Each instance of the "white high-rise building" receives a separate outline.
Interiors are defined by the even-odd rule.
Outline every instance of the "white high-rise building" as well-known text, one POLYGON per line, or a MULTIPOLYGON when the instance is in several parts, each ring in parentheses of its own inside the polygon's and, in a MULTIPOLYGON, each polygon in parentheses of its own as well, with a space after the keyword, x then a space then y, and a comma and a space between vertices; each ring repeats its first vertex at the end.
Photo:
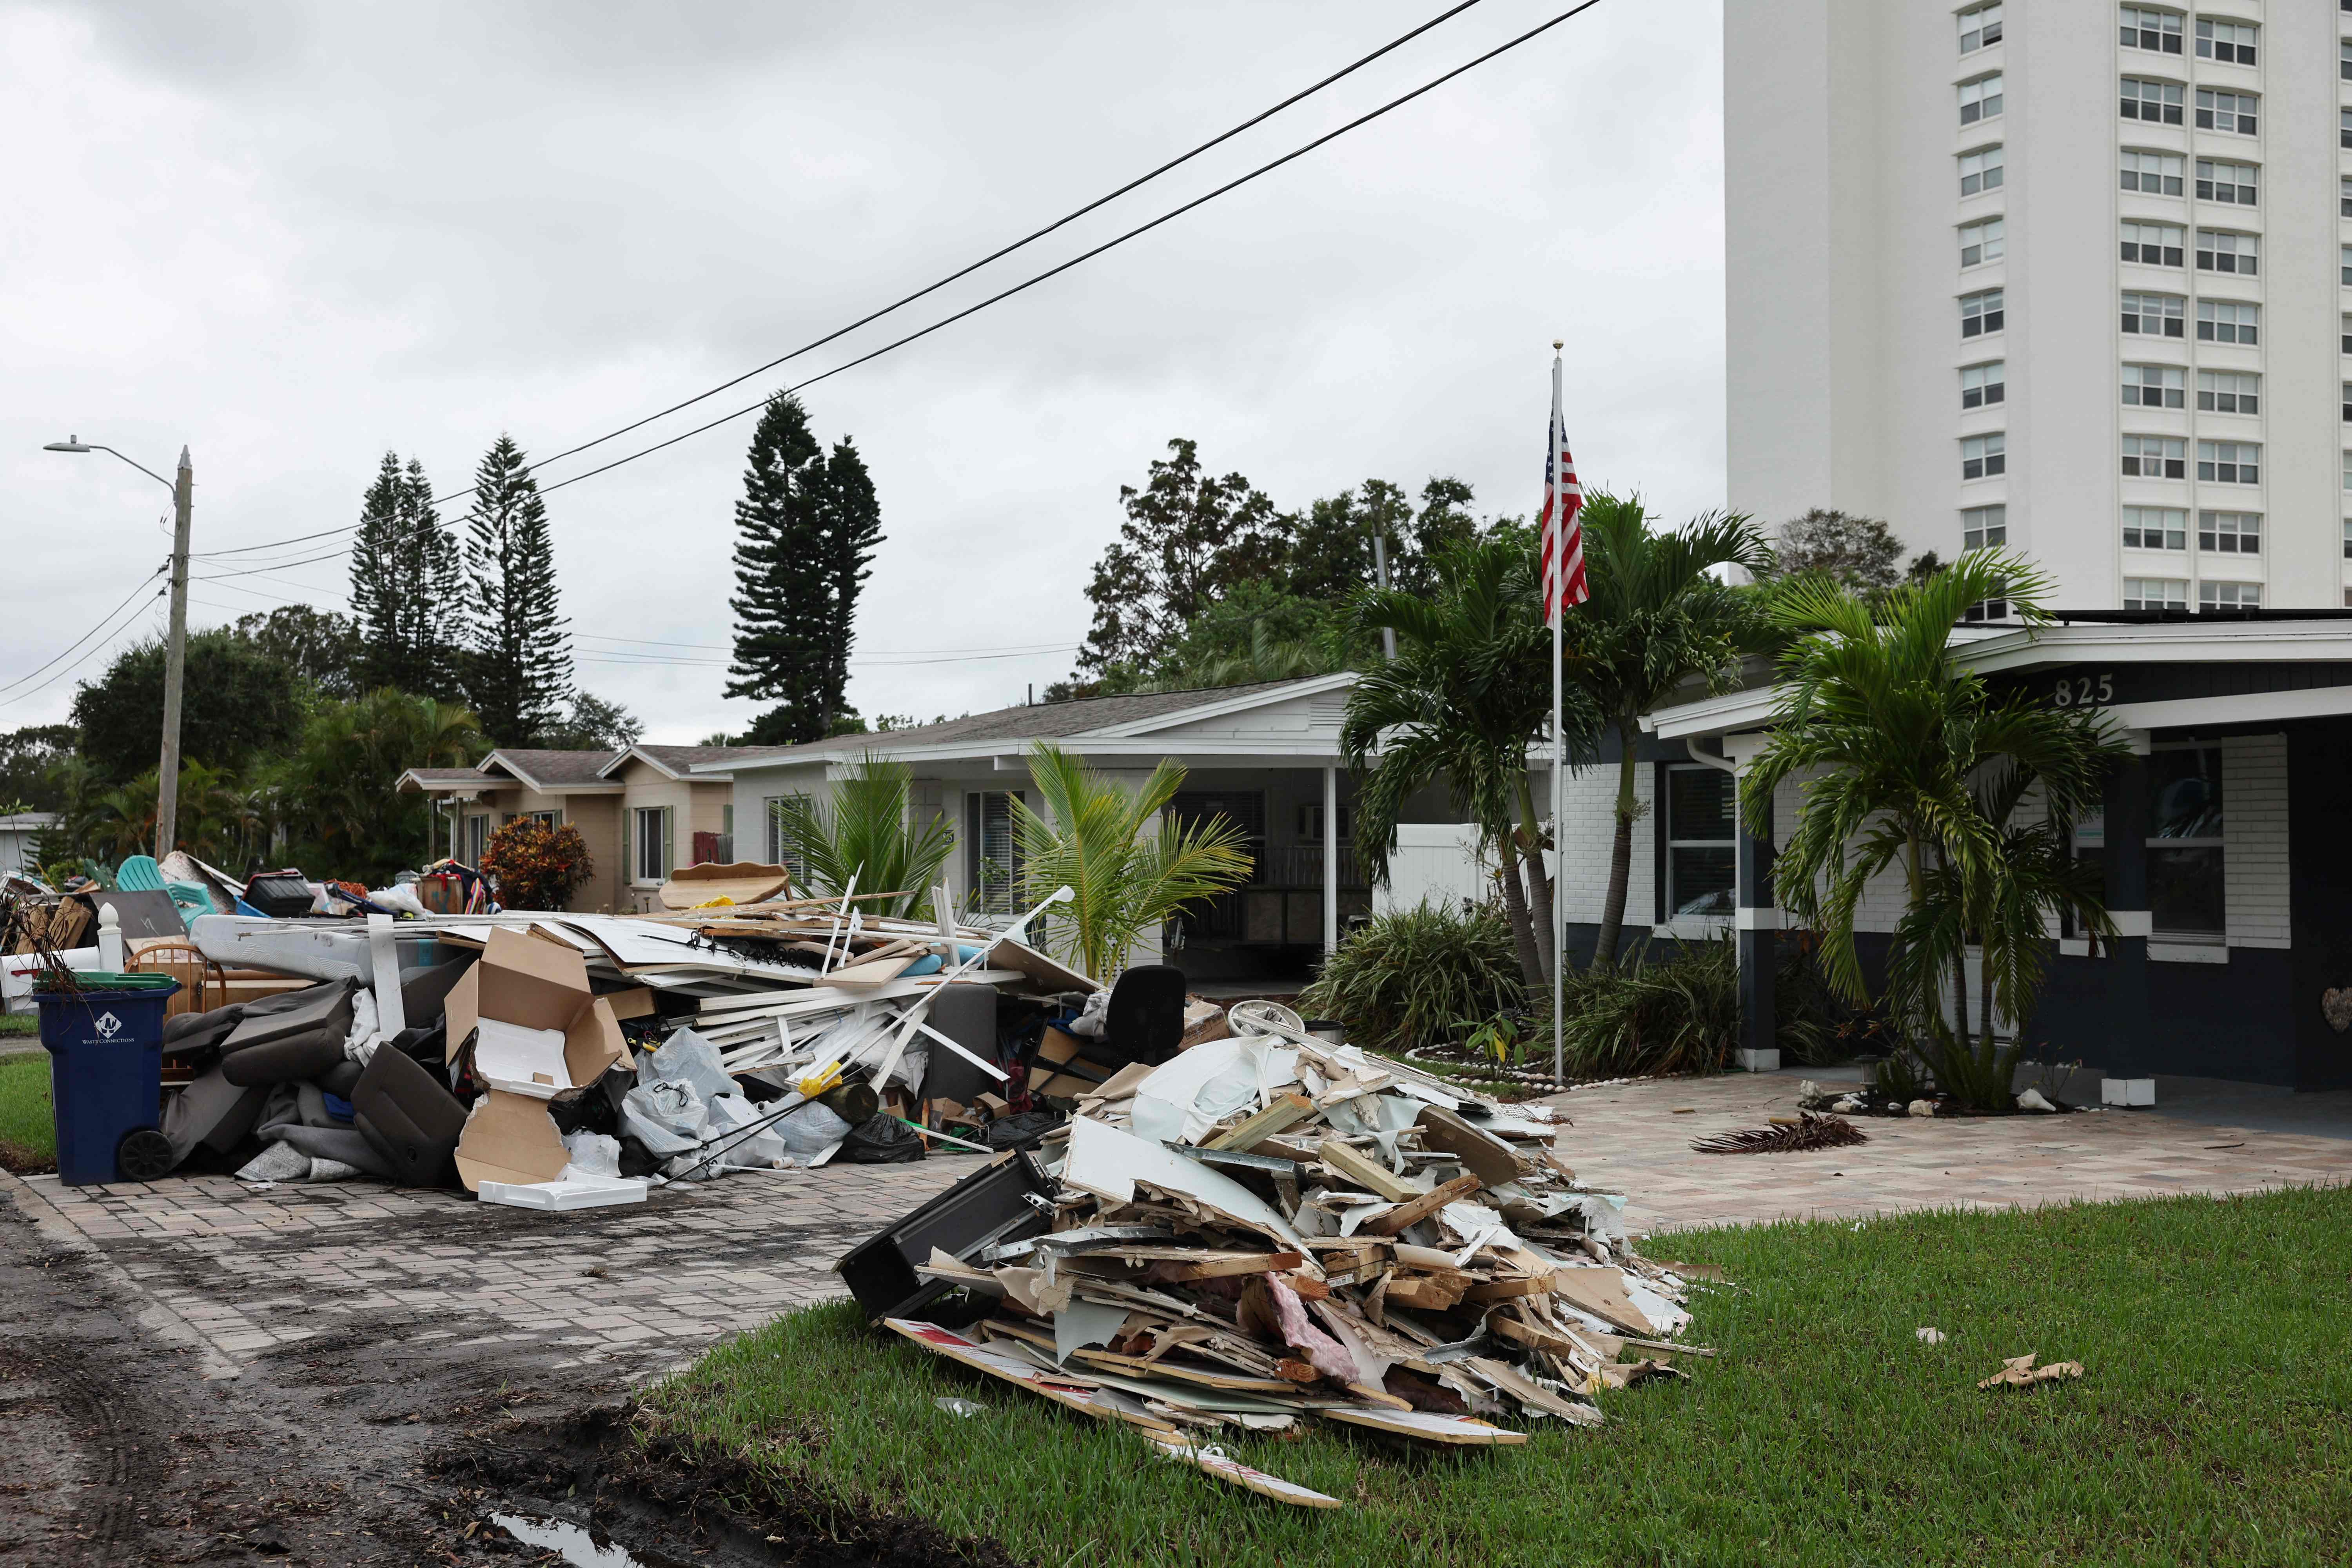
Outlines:
POLYGON ((2255 605, 2307 609, 2352 601, 2352 0, 2211 0, 2186 6, 2099 0, 1726 0, 1728 503, 1771 526, 1817 506, 1886 519, 1914 552, 2004 542, 2052 573, 2062 608, 2255 605))

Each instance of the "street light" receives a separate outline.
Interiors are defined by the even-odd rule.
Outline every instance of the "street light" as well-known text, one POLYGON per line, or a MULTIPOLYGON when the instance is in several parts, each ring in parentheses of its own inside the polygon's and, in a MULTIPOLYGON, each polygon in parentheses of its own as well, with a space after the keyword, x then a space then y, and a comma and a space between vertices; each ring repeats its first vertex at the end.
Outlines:
POLYGON ((186 596, 193 492, 193 471, 189 450, 184 444, 176 472, 176 481, 168 480, 109 446, 81 443, 76 435, 64 441, 45 444, 44 450, 74 454, 103 451, 119 458, 173 491, 175 521, 172 567, 170 626, 165 680, 164 708, 159 771, 159 794, 155 847, 160 858, 176 847, 176 815, 185 647, 186 596))

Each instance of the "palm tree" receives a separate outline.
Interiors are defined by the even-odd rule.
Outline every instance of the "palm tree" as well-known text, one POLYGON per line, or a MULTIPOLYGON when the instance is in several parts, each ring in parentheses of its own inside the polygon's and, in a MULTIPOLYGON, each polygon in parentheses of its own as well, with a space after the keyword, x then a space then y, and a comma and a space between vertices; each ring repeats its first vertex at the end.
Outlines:
POLYGON ((1718 580, 1714 570, 1729 564, 1759 571, 1770 563, 1770 547, 1745 516, 1709 512, 1672 533, 1654 531, 1640 499, 1593 492, 1580 515, 1591 598, 1566 613, 1567 674, 1597 712, 1600 728, 1619 742, 1619 774, 1610 872, 1594 962, 1597 968, 1613 965, 1622 937, 1637 807, 1639 720, 1695 678, 1720 690, 1756 624, 1749 597, 1718 580))
POLYGON ((838 897, 853 884, 866 893, 894 892, 898 898, 864 906, 883 914, 932 918, 931 889, 956 840, 947 819, 935 815, 917 829, 910 814, 912 772, 907 765, 867 755, 838 787, 829 805, 820 807, 804 795, 786 796, 773 803, 782 843, 802 866, 813 890, 838 897))
POLYGON ((1156 835, 1145 831, 1181 786, 1187 770, 1164 759, 1136 793, 1129 793, 1056 747, 1040 742, 1029 753, 1030 774, 1045 809, 1037 813, 1016 795, 1012 803, 1024 900, 1034 905, 1066 885, 1076 896, 1053 910, 1046 941, 1078 969, 1105 984, 1116 977, 1139 937, 1161 926, 1186 905, 1226 892, 1246 881, 1252 860, 1239 828, 1221 817, 1187 825, 1162 816, 1156 835))
MULTIPOLYGON (((1551 897, 1541 858, 1540 828, 1527 770, 1528 748, 1548 723, 1550 703, 1549 629, 1540 611, 1533 541, 1521 531, 1508 530, 1441 549, 1430 563, 1434 581, 1428 593, 1364 591, 1350 601, 1344 622, 1356 636, 1391 627, 1397 635, 1397 657, 1369 668, 1350 693, 1339 739, 1347 764, 1359 782, 1356 818, 1359 853, 1372 881, 1384 884, 1402 812, 1411 795, 1443 780, 1455 809, 1479 825, 1486 845, 1502 853, 1501 891, 1524 979, 1531 991, 1548 982, 1551 897)), ((1598 719, 1579 687, 1566 693, 1570 734, 1590 739, 1598 719)))
POLYGON ((2067 855, 2063 825, 2098 809, 2105 770, 2125 751, 2093 711, 2043 708, 2019 692, 1997 696, 1977 673, 1954 668, 1948 647, 1951 628, 1972 605, 2002 596, 2028 626, 2046 624, 2047 576, 2022 560, 1996 551, 1969 553, 1931 581, 1894 589, 1876 606, 1829 580, 1792 578, 1764 598, 1772 626, 1794 639, 1780 658, 1773 736, 1743 780, 1743 810, 1752 832, 1765 830, 1774 791, 1785 779, 1802 778, 1803 805, 1775 861, 1775 887, 1782 902, 1823 935, 1819 952, 1831 984, 1855 1001, 1868 994, 1853 932, 1855 910, 1873 876, 1899 867, 1908 897, 1887 967, 1888 1002, 1944 1088, 1985 1109, 2006 1109, 2013 1055, 1996 1047, 1994 1017, 2023 1023, 2047 968, 2047 916, 2067 911, 2096 935, 2113 934, 2089 869, 2067 855), (1970 1031, 1965 958, 1971 935, 1982 947, 1981 1031, 1970 1031), (2017 820, 2029 799, 2040 803, 2042 821, 2017 820))

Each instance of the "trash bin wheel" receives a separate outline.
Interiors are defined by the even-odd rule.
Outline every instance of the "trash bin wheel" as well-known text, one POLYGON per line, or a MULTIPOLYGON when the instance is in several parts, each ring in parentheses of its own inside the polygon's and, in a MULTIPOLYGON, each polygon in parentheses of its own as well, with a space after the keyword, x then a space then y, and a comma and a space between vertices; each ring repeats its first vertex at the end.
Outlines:
POLYGON ((124 1135, 116 1150, 116 1163, 123 1179, 148 1183, 168 1174, 175 1163, 171 1143, 162 1132, 153 1129, 136 1129, 124 1135))

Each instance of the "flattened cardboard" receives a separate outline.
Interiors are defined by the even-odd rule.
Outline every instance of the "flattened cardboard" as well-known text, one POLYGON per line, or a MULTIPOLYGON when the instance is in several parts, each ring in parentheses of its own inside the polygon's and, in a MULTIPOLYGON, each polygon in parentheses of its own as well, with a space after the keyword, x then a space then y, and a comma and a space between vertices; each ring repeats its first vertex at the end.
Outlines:
POLYGON ((568 1162, 568 1152, 543 1101, 493 1089, 481 1097, 468 1117, 454 1154, 457 1172, 467 1191, 478 1193, 485 1181, 526 1185, 557 1181, 568 1162))

